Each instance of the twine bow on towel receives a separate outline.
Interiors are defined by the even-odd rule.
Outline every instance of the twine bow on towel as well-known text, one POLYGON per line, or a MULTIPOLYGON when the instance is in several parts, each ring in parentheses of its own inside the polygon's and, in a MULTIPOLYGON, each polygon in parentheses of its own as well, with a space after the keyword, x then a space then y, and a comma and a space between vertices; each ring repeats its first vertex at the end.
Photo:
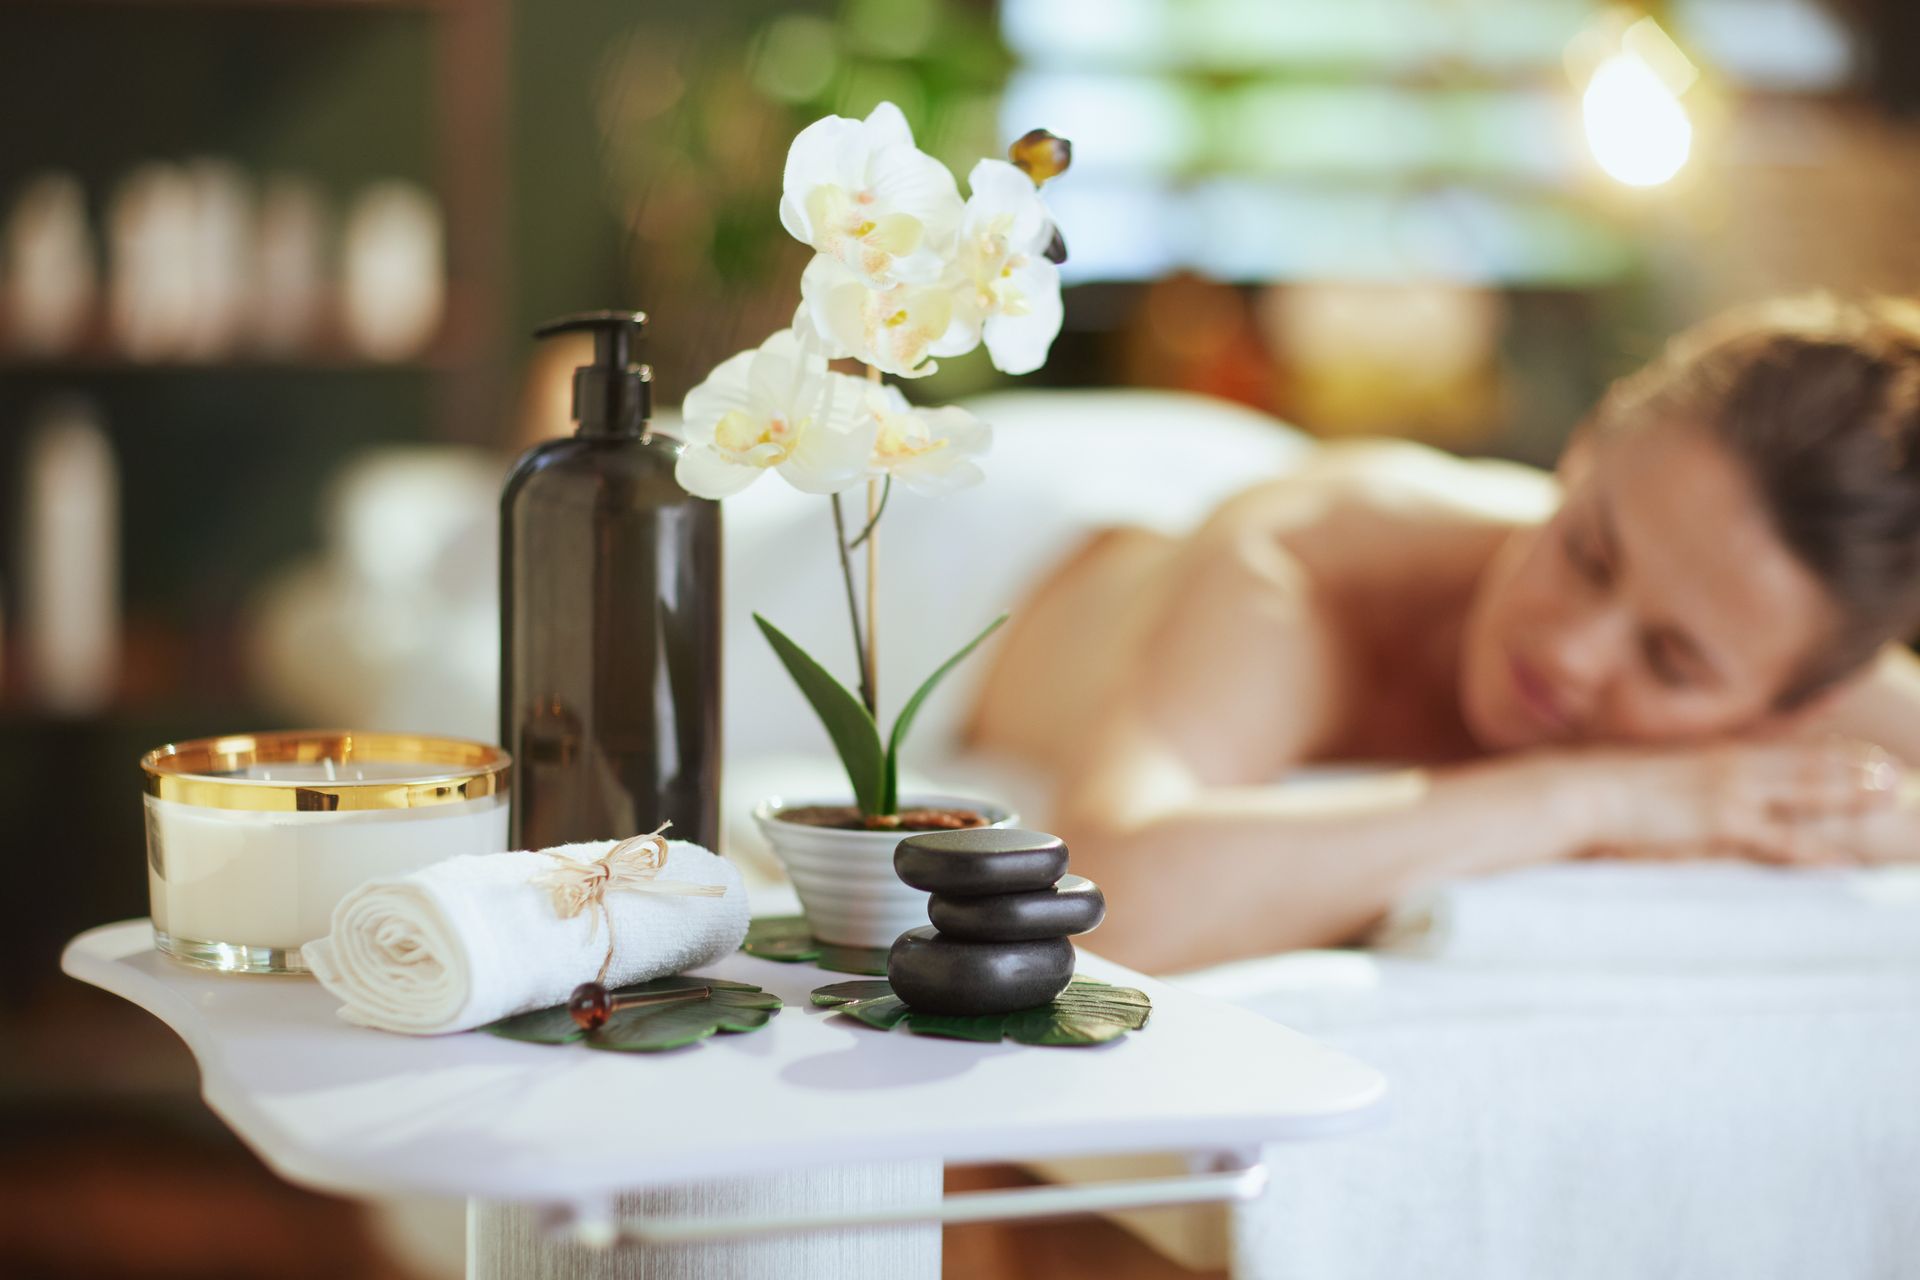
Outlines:
POLYGON ((651 833, 620 841, 599 859, 581 861, 546 850, 560 865, 538 877, 534 883, 550 892, 556 913, 565 920, 596 908, 595 933, 604 922, 608 937, 606 954, 595 981, 604 983, 614 955, 612 917, 605 898, 609 891, 645 892, 673 896, 724 896, 725 886, 655 878, 668 859, 668 845, 661 833, 671 825, 668 821, 651 833))

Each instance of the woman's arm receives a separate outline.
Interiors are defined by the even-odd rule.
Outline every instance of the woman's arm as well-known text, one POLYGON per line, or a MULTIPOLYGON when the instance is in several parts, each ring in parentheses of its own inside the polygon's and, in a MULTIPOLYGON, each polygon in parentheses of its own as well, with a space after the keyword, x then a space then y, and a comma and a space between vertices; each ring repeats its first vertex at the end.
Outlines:
POLYGON ((1437 770, 1274 785, 1205 786, 1165 744, 1128 732, 1071 791, 1058 823, 1079 866, 1105 887, 1110 912, 1098 938, 1101 950, 1144 969, 1173 970, 1288 949, 1351 942, 1407 892, 1433 880, 1498 871, 1565 856, 1588 844, 1585 799, 1565 771, 1544 755, 1437 770))
POLYGON ((1837 692, 1830 706, 1814 720, 1829 731, 1877 745, 1900 760, 1920 765, 1920 658, 1903 646, 1889 645, 1869 669, 1837 692))
POLYGON ((1861 771, 1858 742, 1733 742, 1679 749, 1540 751, 1447 768, 1273 785, 1207 786, 1163 743, 1122 737, 1071 790, 1058 823, 1079 866, 1106 889, 1110 909, 1098 945, 1116 958, 1149 970, 1175 970, 1283 950, 1352 942, 1409 892, 1436 881, 1495 872, 1587 854, 1674 857, 1732 856, 1781 866, 1920 860, 1920 802, 1901 802, 1891 780, 1861 771))

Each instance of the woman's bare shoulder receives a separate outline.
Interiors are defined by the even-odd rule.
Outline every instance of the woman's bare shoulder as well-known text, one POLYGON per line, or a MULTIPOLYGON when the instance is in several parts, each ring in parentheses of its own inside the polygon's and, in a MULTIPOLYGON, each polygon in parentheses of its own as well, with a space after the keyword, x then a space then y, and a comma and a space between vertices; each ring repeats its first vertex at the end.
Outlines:
POLYGON ((1221 505, 1198 530, 1172 543, 1154 538, 1106 546, 1048 582, 1021 610, 1025 616, 995 664, 973 736, 1041 759, 1066 747, 1014 739, 1034 724, 1070 723, 1083 733, 1098 709, 1124 705, 1165 728, 1192 719, 1186 752, 1210 777, 1269 776, 1280 764, 1310 757, 1341 732, 1364 677, 1359 666, 1382 599, 1426 604, 1477 575, 1499 534, 1518 520, 1539 518, 1555 501, 1550 478, 1531 469, 1459 459, 1422 446, 1392 440, 1328 445, 1297 470, 1250 487, 1221 505), (1060 713, 1035 717, 1035 706, 1060 713))
POLYGON ((1252 486, 1224 502, 1208 523, 1214 525, 1266 524, 1283 527, 1355 514, 1448 517, 1463 521, 1502 523, 1536 522, 1551 513, 1560 497, 1553 474, 1530 466, 1500 460, 1463 458, 1416 442, 1385 439, 1333 443, 1319 448, 1301 466, 1252 486))
POLYGON ((1195 535, 1196 549, 1269 537, 1309 567, 1334 572, 1373 562, 1410 563, 1424 553, 1473 555, 1479 544, 1499 537, 1516 525, 1537 523, 1552 515, 1560 496, 1551 473, 1505 461, 1466 459, 1409 441, 1364 440, 1325 445, 1300 467, 1248 488, 1222 504, 1195 535))

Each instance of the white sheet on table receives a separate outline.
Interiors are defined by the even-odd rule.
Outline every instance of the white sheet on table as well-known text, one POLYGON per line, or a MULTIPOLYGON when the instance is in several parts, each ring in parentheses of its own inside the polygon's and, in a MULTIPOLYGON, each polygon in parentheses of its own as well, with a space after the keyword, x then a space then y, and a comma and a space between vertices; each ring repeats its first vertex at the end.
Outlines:
POLYGON ((1782 869, 1726 859, 1688 862, 1591 861, 1550 865, 1438 885, 1396 907, 1375 943, 1387 951, 1453 961, 1543 969, 1632 968, 1641 970, 1912 966, 1920 963, 1920 866, 1863 869, 1782 869))

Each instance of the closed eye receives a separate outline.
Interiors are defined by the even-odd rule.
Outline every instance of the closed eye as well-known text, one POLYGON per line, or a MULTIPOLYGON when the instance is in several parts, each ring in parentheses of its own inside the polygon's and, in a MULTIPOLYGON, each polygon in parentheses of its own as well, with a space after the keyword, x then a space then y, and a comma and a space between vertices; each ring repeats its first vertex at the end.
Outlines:
POLYGON ((1685 669, 1669 644, 1658 635, 1647 635, 1642 642, 1642 650, 1648 670, 1660 684, 1672 688, 1683 688, 1692 683, 1691 673, 1685 669))
POLYGON ((1570 528, 1562 539, 1563 550, 1570 564, 1579 576, 1596 586, 1605 587, 1609 578, 1608 567, 1598 554, 1586 545, 1577 533, 1570 528))

